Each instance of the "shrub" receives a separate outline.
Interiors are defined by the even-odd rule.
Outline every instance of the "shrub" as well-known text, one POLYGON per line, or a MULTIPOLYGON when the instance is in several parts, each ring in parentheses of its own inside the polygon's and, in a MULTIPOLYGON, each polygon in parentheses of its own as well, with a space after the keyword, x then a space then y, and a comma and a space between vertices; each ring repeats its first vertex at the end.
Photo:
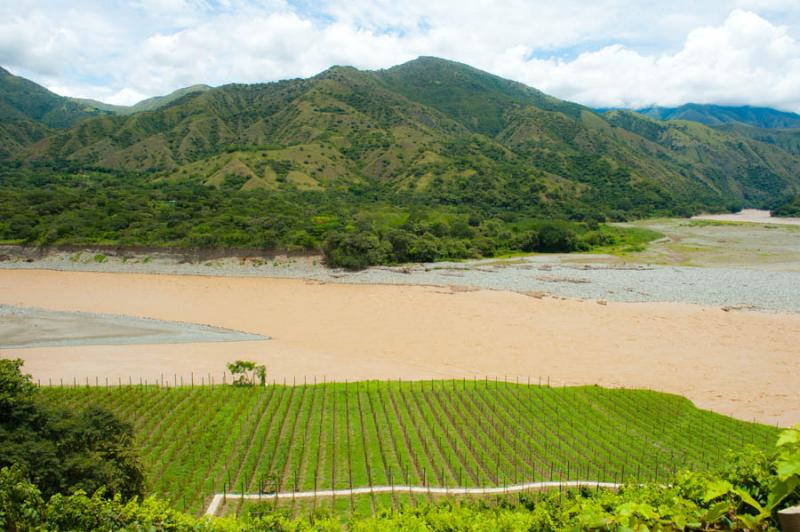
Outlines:
POLYGON ((118 419, 111 413, 98 407, 91 406, 77 413, 47 408, 34 399, 37 391, 29 376, 21 373, 22 360, 0 359, 0 463, 0 467, 15 466, 26 472, 40 491, 47 496, 60 492, 70 492, 78 489, 93 492, 101 488, 111 494, 118 493, 125 497, 140 496, 144 490, 144 477, 143 468, 133 448, 133 429, 131 425, 118 419))
POLYGON ((257 381, 263 387, 266 383, 266 369, 264 365, 259 365, 251 361, 235 360, 237 361, 227 364, 227 369, 232 375, 233 379, 232 384, 236 386, 251 386, 255 385, 257 381))
POLYGON ((577 249, 578 240, 574 231, 562 225, 551 223, 546 223, 539 227, 538 232, 538 243, 536 251, 551 253, 571 252, 577 249))
POLYGON ((330 235, 327 239, 323 248, 325 259, 329 266, 357 270, 385 262, 387 258, 390 245, 380 240, 373 234, 365 232, 358 232, 340 233, 336 232, 330 235))

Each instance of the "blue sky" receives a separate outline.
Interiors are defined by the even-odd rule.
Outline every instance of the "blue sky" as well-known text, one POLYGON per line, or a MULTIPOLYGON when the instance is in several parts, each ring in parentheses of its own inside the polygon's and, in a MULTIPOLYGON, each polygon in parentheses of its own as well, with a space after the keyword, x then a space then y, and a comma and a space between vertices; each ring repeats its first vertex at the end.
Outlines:
POLYGON ((365 0, 260 0, 17 0, 0 4, 0 65, 65 95, 89 97, 123 105, 197 83, 261 82, 315 74, 336 63, 371 69, 388 67, 427 54, 457 60, 528 84, 559 97, 594 106, 609 107, 673 106, 688 102, 764 105, 800 112, 800 3, 796 0, 676 0, 672 1, 578 0, 543 1, 365 0))

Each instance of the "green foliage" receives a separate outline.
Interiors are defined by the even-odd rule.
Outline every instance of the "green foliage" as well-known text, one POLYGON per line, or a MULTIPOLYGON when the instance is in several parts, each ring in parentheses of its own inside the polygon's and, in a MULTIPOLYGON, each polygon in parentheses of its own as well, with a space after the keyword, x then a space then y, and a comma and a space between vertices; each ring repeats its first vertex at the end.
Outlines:
MULTIPOLYGON (((442 206, 420 196, 399 195, 380 183, 345 190, 307 191, 287 190, 278 195, 262 190, 245 191, 208 187, 188 182, 156 183, 133 175, 122 181, 106 173, 66 174, 37 174, 21 171, 0 172, 0 241, 42 245, 107 245, 124 246, 258 248, 273 250, 323 250, 331 266, 358 268, 376 264, 484 257, 519 251, 566 251, 605 248, 636 230, 609 228, 600 224, 597 216, 587 216, 585 221, 557 220, 535 217, 535 211, 506 212, 491 216, 491 205, 442 206), (566 233, 562 242, 548 247, 538 246, 538 231, 551 225, 566 233)), ((93 260, 104 263, 108 255, 96 254, 93 260)))
POLYGON ((237 361, 227 364, 228 371, 232 374, 233 380, 232 384, 236 386, 252 386, 257 383, 263 386, 266 384, 266 367, 263 365, 259 365, 251 361, 235 360, 237 361))
POLYGON ((38 402, 38 391, 30 381, 30 376, 21 374, 22 360, 0 359, 0 442, 0 467, 16 465, 28 473, 33 481, 45 495, 82 490, 93 492, 99 489, 129 497, 142 494, 144 489, 144 474, 142 466, 133 448, 133 428, 106 410, 91 405, 81 410, 69 411, 53 406, 45 406, 38 402))
POLYGON ((545 252, 570 252, 578 249, 578 243, 576 233, 563 225, 558 225, 549 223, 540 227, 538 231, 538 241, 533 250, 545 252))
POLYGON ((329 266, 351 269, 362 269, 375 264, 380 264, 386 261, 387 253, 387 248, 375 235, 364 232, 348 232, 346 233, 334 233, 328 236, 324 246, 325 259, 329 266))
POLYGON ((711 126, 717 126, 725 124, 737 124, 746 125, 756 128, 795 129, 800 128, 800 116, 795 113, 779 111, 774 109, 745 106, 734 107, 730 106, 695 104, 690 103, 677 108, 654 107, 638 111, 648 116, 662 120, 687 120, 699 122, 711 126))
MULTIPOLYGON (((700 472, 727 462, 725 451, 752 444, 762 449, 770 448, 777 432, 774 428, 746 423, 698 409, 684 398, 654 392, 593 387, 559 388, 488 381, 378 382, 272 385, 264 387, 196 386, 165 388, 130 386, 106 388, 44 388, 40 393, 49 403, 75 407, 91 404, 110 409, 134 424, 151 491, 194 513, 202 512, 211 494, 226 491, 261 493, 397 484, 443 486, 500 486, 525 481, 592 480, 616 482, 664 481, 678 468, 689 467, 700 472)), ((400 506, 402 499, 374 500, 375 505, 400 506)), ((324 506, 339 515, 348 508, 324 506)), ((309 507, 291 506, 295 513, 309 507)))
POLYGON ((100 491, 90 498, 81 492, 69 496, 55 495, 45 504, 35 486, 26 482, 17 469, 0 469, 0 525, 9 530, 44 529, 70 530, 129 529, 242 531, 259 530, 307 531, 340 530, 440 530, 444 531, 493 530, 523 531, 528 530, 718 530, 776 530, 776 511, 797 501, 800 493, 796 485, 787 491, 777 487, 783 479, 800 479, 800 430, 799 426, 782 434, 777 454, 771 455, 751 450, 729 456, 737 467, 704 473, 682 471, 664 483, 627 484, 618 490, 572 490, 541 494, 524 494, 474 501, 447 501, 436 504, 425 502, 409 507, 373 512, 368 516, 339 520, 320 513, 309 518, 290 518, 266 503, 252 505, 238 518, 195 518, 172 509, 164 502, 150 497, 142 502, 124 502, 118 497, 106 500, 100 491), (762 492, 768 492, 769 506, 765 507, 757 499, 762 492), (793 469, 787 476, 785 467, 793 469))
POLYGON ((105 113, 93 108, 89 108, 68 98, 57 95, 31 81, 11 74, 0 67, 0 121, 15 120, 30 120, 54 128, 65 128, 91 116, 98 116, 105 113))
MULTIPOLYGON (((350 232, 351 227, 378 237, 382 246, 389 232, 380 227, 361 228, 356 223, 363 213, 395 208, 409 215, 419 208, 432 217, 457 213, 460 219, 500 219, 509 224, 521 219, 568 220, 593 226, 600 221, 730 210, 743 205, 767 206, 774 198, 798 192, 800 169, 797 138, 738 131, 721 131, 690 122, 660 122, 636 113, 614 111, 603 115, 461 64, 430 58, 420 59, 379 73, 336 67, 310 79, 181 91, 165 106, 128 116, 101 116, 80 121, 66 131, 52 132, 23 113, 0 119, 0 157, 9 159, 0 183, 0 240, 7 242, 222 247, 320 250, 330 234, 350 232), (330 221, 322 226, 311 222, 321 216, 330 221)), ((460 227, 451 223, 449 234, 404 229, 411 235, 395 239, 399 250, 386 253, 386 261, 453 259, 533 249, 532 239, 499 240, 480 232, 480 223, 460 227), (420 259, 406 257, 412 247, 420 259)), ((365 244, 380 257, 368 234, 338 241, 344 246, 365 244)), ((591 241, 604 246, 602 233, 577 241, 577 248, 591 241)), ((352 254, 344 249, 343 259, 353 265, 352 254)), ((354 262, 374 263, 374 256, 354 262)))
POLYGON ((771 212, 773 216, 782 217, 800 217, 800 195, 799 195, 773 208, 771 212))

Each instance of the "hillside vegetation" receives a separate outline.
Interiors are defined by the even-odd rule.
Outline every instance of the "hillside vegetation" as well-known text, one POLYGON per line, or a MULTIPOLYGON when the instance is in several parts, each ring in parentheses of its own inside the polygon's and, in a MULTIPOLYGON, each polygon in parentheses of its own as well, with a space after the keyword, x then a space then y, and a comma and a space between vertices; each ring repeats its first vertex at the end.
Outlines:
POLYGON ((800 195, 779 204, 777 207, 773 208, 771 212, 773 216, 784 217, 800 217, 800 195))
POLYGON ((565 233, 558 251, 587 250, 614 244, 614 239, 596 232, 603 221, 732 210, 744 206, 768 206, 777 198, 800 193, 800 160, 791 137, 710 128, 693 121, 660 121, 627 111, 597 112, 459 63, 426 57, 386 70, 365 71, 336 66, 314 77, 265 84, 192 87, 140 105, 149 111, 92 110, 69 128, 56 130, 46 116, 15 104, 15 118, 0 119, 3 162, 0 193, 7 207, 0 224, 1 240, 34 244, 105 242, 126 245, 242 246, 326 250, 330 264, 355 267, 377 263, 487 256, 513 251, 556 251, 539 243, 541 234, 503 235, 503 231, 555 220, 565 233), (42 194, 50 208, 40 208, 42 194))
POLYGON ((662 120, 683 120, 699 122, 709 126, 718 126, 726 124, 735 124, 766 129, 795 129, 800 128, 800 115, 795 113, 780 111, 774 109, 746 106, 737 107, 690 103, 676 108, 652 107, 639 110, 641 114, 662 120))
MULTIPOLYGON (((752 445, 766 450, 772 446, 777 429, 739 421, 699 409, 681 397, 640 390, 611 390, 598 387, 562 388, 481 380, 451 381, 328 383, 242 388, 233 386, 166 388, 139 385, 104 388, 42 388, 42 397, 51 403, 72 407, 89 404, 108 409, 135 425, 138 443, 147 469, 150 492, 193 514, 202 513, 214 493, 304 491, 398 484, 422 486, 500 486, 533 480, 656 481, 670 477, 679 467, 704 471, 724 463, 726 450, 752 445)), ((371 514, 378 509, 429 498, 394 494, 287 501, 289 511, 301 516, 321 507, 340 515, 371 514)), ((239 512, 240 501, 230 499, 224 512, 239 512)))

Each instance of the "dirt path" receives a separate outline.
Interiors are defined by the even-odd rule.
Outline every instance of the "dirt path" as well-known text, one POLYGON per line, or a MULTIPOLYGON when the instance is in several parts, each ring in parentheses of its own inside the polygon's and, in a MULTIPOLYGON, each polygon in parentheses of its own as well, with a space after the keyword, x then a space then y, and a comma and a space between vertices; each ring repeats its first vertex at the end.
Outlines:
POLYGON ((249 500, 267 501, 333 497, 388 493, 401 493, 451 496, 456 495, 468 496, 473 495, 499 495, 537 490, 561 488, 594 488, 617 489, 623 484, 594 481, 550 481, 548 482, 535 482, 496 487, 473 488, 457 487, 445 488, 425 486, 376 486, 348 489, 325 490, 294 492, 284 492, 267 494, 249 493, 219 493, 214 495, 204 515, 216 515, 226 501, 249 500))
POLYGON ((99 312, 204 324, 273 337, 268 341, 158 345, 103 345, 7 349, 1 355, 26 359, 25 369, 44 382, 99 380, 173 378, 216 374, 218 380, 226 362, 236 359, 251 359, 267 365, 270 378, 279 381, 323 379, 416 379, 497 376, 511 380, 549 378, 552 384, 590 384, 647 388, 685 395, 699 406, 744 419, 787 425, 800 422, 800 315, 730 311, 684 304, 592 302, 531 297, 516 293, 484 290, 465 291, 439 287, 324 284, 286 279, 111 274, 18 270, 0 272, 0 304, 78 311, 99 312))

